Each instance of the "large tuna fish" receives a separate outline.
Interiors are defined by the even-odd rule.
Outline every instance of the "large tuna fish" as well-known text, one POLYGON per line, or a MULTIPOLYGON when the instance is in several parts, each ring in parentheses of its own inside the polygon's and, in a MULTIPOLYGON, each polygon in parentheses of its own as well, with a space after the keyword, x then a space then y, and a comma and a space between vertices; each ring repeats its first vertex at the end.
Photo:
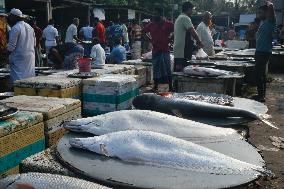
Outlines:
POLYGON ((193 141, 200 141, 204 142, 213 141, 221 141, 237 139, 242 138, 235 130, 228 128, 220 128, 213 126, 200 123, 189 120, 184 119, 166 114, 145 110, 123 110, 125 111, 120 111, 108 113, 103 115, 75 120, 64 123, 64 127, 69 130, 77 132, 83 132, 90 133, 96 135, 101 135, 113 132, 131 130, 143 130, 157 132, 169 135, 180 138, 187 139, 193 141))
POLYGON ((262 167, 246 163, 238 160, 217 152, 193 143, 167 135, 148 131, 132 131, 125 131, 117 132, 95 137, 87 138, 71 138, 69 142, 72 147, 88 150, 105 156, 118 158, 126 162, 141 164, 143 165, 158 166, 170 168, 186 170, 219 175, 252 175, 271 174, 262 167))
POLYGON ((65 176, 56 175, 39 173, 26 173, 28 174, 23 174, 13 175, 1 180, 0 181, 0 189, 106 189, 108 188, 94 183, 93 183, 78 179, 65 176))
POLYGON ((193 100, 189 100, 184 98, 166 97, 155 94, 149 93, 148 94, 144 94, 134 98, 133 103, 134 107, 138 109, 156 111, 174 115, 181 117, 206 117, 219 118, 236 117, 240 117, 252 119, 259 120, 274 128, 279 129, 266 119, 270 116, 266 115, 260 115, 248 110, 233 107, 207 103, 193 100))

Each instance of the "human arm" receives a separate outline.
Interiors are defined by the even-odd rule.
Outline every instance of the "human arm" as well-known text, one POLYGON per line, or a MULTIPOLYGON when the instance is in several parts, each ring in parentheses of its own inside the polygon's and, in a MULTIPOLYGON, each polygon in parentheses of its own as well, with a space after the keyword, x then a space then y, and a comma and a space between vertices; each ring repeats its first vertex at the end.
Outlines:
POLYGON ((77 43, 80 42, 82 43, 83 41, 82 40, 78 38, 77 33, 77 29, 75 26, 73 29, 72 27, 72 32, 73 38, 77 43))
POLYGON ((99 28, 94 28, 92 32, 92 37, 95 38, 100 38, 99 33, 99 28))
POLYGON ((189 18, 184 17, 183 20, 184 18, 183 23, 185 24, 183 24, 185 28, 191 35, 196 42, 196 44, 198 48, 202 48, 203 46, 201 41, 200 38, 199 38, 197 33, 196 30, 195 30, 190 18, 188 17, 189 18))
POLYGON ((16 48, 17 43, 19 36, 20 33, 18 29, 16 28, 12 28, 9 34, 9 40, 7 49, 8 53, 9 54, 13 52, 16 48))
POLYGON ((188 32, 190 33, 193 38, 194 39, 195 39, 197 47, 200 48, 204 47, 203 46, 203 45, 195 29, 193 28, 195 27, 190 27, 192 28, 189 28, 188 32))
POLYGON ((94 45, 92 49, 91 48, 91 52, 90 56, 92 59, 96 59, 97 55, 96 51, 96 47, 94 45))
POLYGON ((266 1, 268 2, 266 3, 268 7, 268 18, 275 19, 276 18, 275 13, 275 11, 273 3, 269 2, 271 1, 266 1))

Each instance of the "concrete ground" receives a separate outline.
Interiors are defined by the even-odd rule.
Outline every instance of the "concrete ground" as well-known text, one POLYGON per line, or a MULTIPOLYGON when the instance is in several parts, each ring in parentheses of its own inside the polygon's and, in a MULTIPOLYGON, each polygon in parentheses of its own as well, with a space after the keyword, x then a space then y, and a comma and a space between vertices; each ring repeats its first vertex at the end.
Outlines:
POLYGON ((263 178, 256 182, 251 188, 279 189, 284 189, 284 149, 278 149, 274 146, 269 138, 271 136, 284 137, 284 74, 272 75, 275 80, 268 85, 267 94, 266 105, 268 106, 269 110, 268 114, 273 116, 272 117, 271 121, 276 124, 279 128, 279 130, 274 129, 265 125, 265 124, 258 122, 254 122, 249 124, 250 132, 250 136, 249 140, 258 148, 261 149, 261 154, 263 155, 264 159, 267 164, 267 168, 275 174, 275 178, 263 178))

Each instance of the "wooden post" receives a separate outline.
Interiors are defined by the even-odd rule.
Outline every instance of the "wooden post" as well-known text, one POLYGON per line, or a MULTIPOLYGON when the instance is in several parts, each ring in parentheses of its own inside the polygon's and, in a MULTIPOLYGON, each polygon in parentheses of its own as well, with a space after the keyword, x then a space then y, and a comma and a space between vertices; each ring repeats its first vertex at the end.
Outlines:
POLYGON ((91 6, 89 4, 87 7, 88 10, 87 19, 90 24, 91 25, 90 21, 91 23, 91 6))
POLYGON ((52 9, 51 0, 49 0, 46 2, 47 14, 47 23, 51 18, 52 20, 52 9))

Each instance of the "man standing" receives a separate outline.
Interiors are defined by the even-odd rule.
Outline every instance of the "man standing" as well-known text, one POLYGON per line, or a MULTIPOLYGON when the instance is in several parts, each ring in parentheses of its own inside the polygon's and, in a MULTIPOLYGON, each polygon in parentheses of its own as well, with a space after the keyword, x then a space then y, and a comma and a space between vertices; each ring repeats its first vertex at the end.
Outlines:
POLYGON ((79 19, 74 17, 73 22, 68 28, 66 32, 65 42, 67 49, 70 44, 73 48, 74 43, 81 42, 83 41, 79 39, 77 35, 77 30, 79 29, 77 29, 79 25, 79 19))
POLYGON ((41 44, 42 36, 43 32, 37 25, 37 23, 35 19, 33 19, 29 22, 31 22, 31 25, 34 30, 36 39, 35 56, 35 63, 37 67, 39 67, 43 66, 43 63, 41 49, 42 51, 41 44))
POLYGON ((115 19, 113 23, 113 25, 109 26, 107 30, 108 36, 108 41, 110 48, 111 51, 115 45, 115 42, 117 38, 122 39, 123 37, 123 30, 120 24, 119 25, 119 20, 117 19, 115 19))
POLYGON ((121 26, 123 30, 123 44, 127 51, 129 50, 129 40, 128 29, 126 25, 127 21, 124 22, 126 23, 122 23, 121 26))
MULTIPOLYGON (((152 50, 151 37, 148 33, 144 33, 143 31, 142 35, 141 44, 142 54, 144 54, 150 52, 152 50)), ((142 27, 144 28, 150 23, 150 19, 144 19, 142 22, 142 27)))
POLYGON ((132 54, 132 59, 137 59, 141 58, 141 43, 142 33, 142 29, 140 25, 139 25, 137 20, 135 20, 133 21, 132 32, 132 41, 133 39, 132 45, 131 56, 132 54))
POLYGON ((173 90, 172 83, 171 67, 170 60, 170 52, 169 48, 170 38, 171 34, 173 33, 174 27, 173 23, 167 20, 163 17, 163 10, 159 8, 156 8, 156 12, 157 16, 155 16, 154 21, 146 26, 143 30, 143 32, 150 33, 151 37, 152 37, 151 41, 153 46, 152 55, 153 66, 154 82, 154 91, 158 90, 158 85, 161 84, 169 84, 169 90, 171 91, 173 90))
POLYGON ((190 2, 184 2, 182 6, 182 13, 177 19, 174 26, 174 56, 175 60, 174 71, 177 72, 182 72, 184 68, 188 65, 186 61, 191 60, 194 46, 194 42, 192 38, 196 40, 196 43, 199 48, 203 47, 202 46, 202 44, 191 21, 190 17, 192 14, 194 7, 194 5, 190 2))
POLYGON ((201 40, 204 46, 203 48, 205 52, 208 56, 213 56, 215 55, 214 48, 214 42, 212 36, 212 34, 209 27, 211 26, 212 20, 212 15, 210 12, 206 11, 203 16, 203 20, 198 26, 196 30, 200 40, 201 40))
POLYGON ((262 21, 262 23, 259 28, 256 35, 256 45, 255 60, 256 68, 255 66, 256 72, 257 87, 258 93, 257 100, 261 102, 265 102, 266 86, 266 70, 268 62, 272 52, 272 45, 273 33, 275 29, 276 23, 274 8, 273 4, 271 2, 267 2, 266 5, 259 7, 258 12, 258 16, 262 21))
POLYGON ((106 30, 104 25, 100 22, 99 18, 95 17, 94 20, 94 27, 95 31, 94 29, 95 34, 92 35, 95 36, 99 38, 101 46, 104 48, 106 43, 106 30))
MULTIPOLYGON (((93 35, 94 28, 90 26, 90 24, 89 20, 87 20, 86 25, 84 27, 83 26, 79 32, 82 37, 84 41, 92 42, 94 36, 93 35)), ((85 43, 84 45, 83 43, 84 51, 84 55, 88 57, 90 56, 92 47, 92 43, 85 43)))
POLYGON ((86 41, 92 41, 93 37, 93 32, 94 28, 90 26, 90 25, 89 21, 87 21, 85 26, 81 28, 81 30, 79 32, 81 37, 86 41))
POLYGON ((58 31, 54 26, 54 22, 51 18, 51 20, 49 20, 49 24, 48 25, 43 31, 43 36, 42 36, 45 41, 45 48, 47 55, 48 55, 51 48, 57 46, 59 43, 59 38, 58 31))
POLYGON ((19 80, 35 76, 35 47, 36 43, 34 30, 31 26, 23 21, 23 16, 22 12, 18 9, 12 9, 8 18, 11 26, 12 26, 11 30, 9 34, 9 41, 7 49, 10 55, 9 59, 10 67, 11 71, 10 72, 11 82, 13 83, 17 80, 19 80))

